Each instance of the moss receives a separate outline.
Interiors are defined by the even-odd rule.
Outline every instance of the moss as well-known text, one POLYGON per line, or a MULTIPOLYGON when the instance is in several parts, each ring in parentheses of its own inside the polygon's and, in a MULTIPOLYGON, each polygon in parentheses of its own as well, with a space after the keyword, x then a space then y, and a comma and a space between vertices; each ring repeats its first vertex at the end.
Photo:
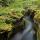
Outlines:
POLYGON ((37 40, 40 40, 40 10, 36 10, 35 16, 34 17, 35 23, 37 23, 38 27, 37 25, 35 29, 38 31, 37 32, 37 40), (37 28, 38 29, 36 29, 36 28, 37 28))
POLYGON ((35 14, 34 18, 39 24, 40 22, 40 10, 37 10, 35 14))
MULTIPOLYGON (((24 25, 24 22, 23 19, 22 20, 20 20, 23 15, 22 13, 18 11, 11 10, 10 12, 7 13, 0 13, 1 16, 0 16, 0 34, 6 33, 5 32, 7 32, 8 39, 12 33, 14 33, 15 30, 16 30, 16 32, 22 29, 24 25), (14 30, 14 29, 16 29, 14 30)), ((6 34, 5 34, 6 35, 6 34)))

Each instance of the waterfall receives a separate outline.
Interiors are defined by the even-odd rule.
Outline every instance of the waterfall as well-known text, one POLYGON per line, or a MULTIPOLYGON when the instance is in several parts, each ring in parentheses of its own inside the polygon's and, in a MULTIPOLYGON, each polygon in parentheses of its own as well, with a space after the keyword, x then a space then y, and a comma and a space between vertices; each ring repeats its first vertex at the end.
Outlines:
POLYGON ((30 18, 30 16, 26 17, 24 17, 25 21, 25 29, 21 32, 16 33, 14 36, 14 38, 13 36, 11 40, 33 40, 34 39, 33 36, 35 32, 33 29, 33 23, 30 18))

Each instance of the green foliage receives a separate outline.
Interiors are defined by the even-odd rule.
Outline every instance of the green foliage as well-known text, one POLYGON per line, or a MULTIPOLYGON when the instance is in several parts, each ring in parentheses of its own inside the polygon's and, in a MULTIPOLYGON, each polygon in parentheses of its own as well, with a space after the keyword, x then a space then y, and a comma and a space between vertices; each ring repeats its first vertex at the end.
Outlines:
MULTIPOLYGON (((0 8, 0 31, 2 29, 3 30, 8 30, 6 31, 11 30, 12 26, 13 28, 15 23, 16 23, 16 19, 20 19, 24 14, 24 12, 28 11, 26 9, 25 11, 23 10, 28 8, 27 7, 34 10, 35 9, 40 9, 40 0, 0 0, 0 6, 3 6, 1 7, 0 8), (16 14, 12 13, 12 11, 17 11, 16 14), (9 13, 9 14, 8 15, 8 13, 9 13), (14 18, 15 18, 15 19, 14 20, 14 18), (14 25, 11 25, 12 24, 14 25), (4 28, 5 28, 6 29, 4 29, 4 28)), ((22 26, 23 27, 24 23, 23 25, 24 21, 20 23, 19 22, 17 26, 17 24, 15 25, 17 28, 17 32, 20 27, 20 30, 22 26)), ((40 22, 40 11, 39 13, 35 15, 35 20, 38 22, 40 22)), ((39 31, 40 33, 40 30, 39 31)), ((40 34, 39 33, 39 35, 40 35, 40 34)), ((39 38, 40 38, 40 37, 39 36, 39 38)))
POLYGON ((7 20, 6 18, 5 22, 6 24, 10 24, 10 20, 7 20))
POLYGON ((1 0, 0 3, 2 6, 9 6, 10 3, 14 2, 14 0, 1 0))

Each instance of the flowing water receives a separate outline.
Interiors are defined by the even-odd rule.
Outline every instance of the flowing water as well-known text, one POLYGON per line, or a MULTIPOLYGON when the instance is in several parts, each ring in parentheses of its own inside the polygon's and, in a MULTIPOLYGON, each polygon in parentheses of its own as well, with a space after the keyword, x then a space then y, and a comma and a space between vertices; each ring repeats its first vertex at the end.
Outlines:
POLYGON ((25 29, 15 34, 14 37, 11 38, 11 40, 34 40, 34 37, 33 37, 35 33, 35 31, 33 29, 33 23, 30 19, 29 17, 25 17, 25 21, 26 19, 25 24, 25 29))

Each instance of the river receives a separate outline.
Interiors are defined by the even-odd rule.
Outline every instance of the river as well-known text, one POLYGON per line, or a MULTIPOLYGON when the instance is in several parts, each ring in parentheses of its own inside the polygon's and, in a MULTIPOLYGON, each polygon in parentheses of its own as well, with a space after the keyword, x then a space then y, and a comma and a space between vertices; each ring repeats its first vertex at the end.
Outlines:
POLYGON ((26 19, 25 24, 25 29, 15 34, 11 39, 12 40, 35 40, 34 37, 35 31, 33 29, 33 23, 30 19, 30 17, 25 17, 25 21, 26 19))

